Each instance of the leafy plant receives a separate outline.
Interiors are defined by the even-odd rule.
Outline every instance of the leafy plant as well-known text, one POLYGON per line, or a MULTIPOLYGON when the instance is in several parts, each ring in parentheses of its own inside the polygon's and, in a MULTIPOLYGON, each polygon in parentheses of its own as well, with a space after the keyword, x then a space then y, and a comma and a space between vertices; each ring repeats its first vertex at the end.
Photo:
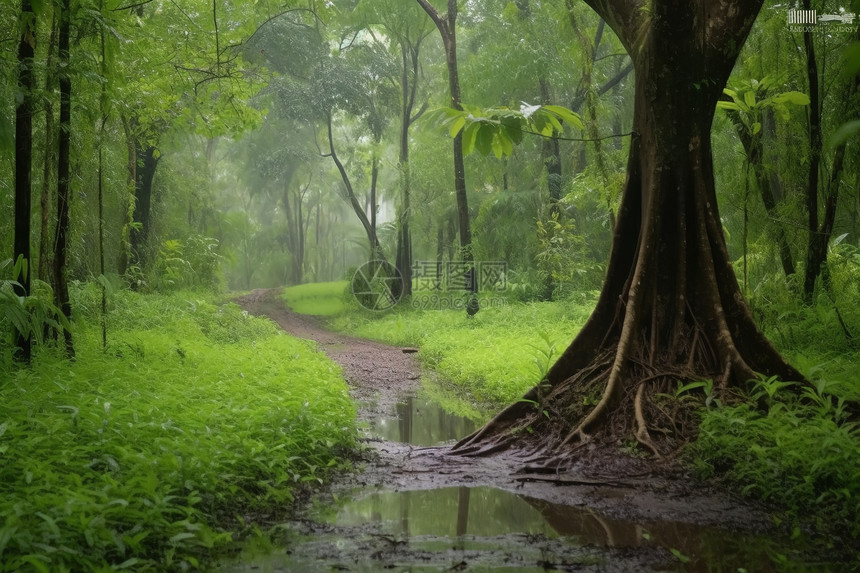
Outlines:
POLYGON ((584 129, 580 116, 567 108, 555 105, 533 105, 523 102, 520 108, 494 107, 483 109, 476 106, 462 105, 462 110, 451 108, 442 108, 436 112, 440 125, 448 130, 450 137, 456 137, 462 130, 463 152, 465 156, 476 150, 483 155, 494 154, 498 159, 512 155, 514 146, 522 141, 524 133, 548 137, 564 132, 561 120, 578 129, 584 129))
POLYGON ((773 408, 775 401, 776 395, 783 390, 796 385, 794 382, 786 382, 779 380, 778 376, 767 377, 759 373, 759 377, 753 382, 753 386, 751 392, 751 397, 755 402, 764 401, 769 409, 773 408))
POLYGON ((31 292, 29 296, 21 296, 16 293, 24 288, 17 279, 25 277, 29 271, 27 261, 20 256, 13 266, 11 259, 0 261, 0 274, 9 269, 14 279, 0 279, 0 325, 7 324, 19 335, 32 338, 37 344, 42 344, 44 340, 45 326, 57 331, 70 328, 69 322, 53 303, 53 291, 47 283, 37 280, 31 281, 31 292))
POLYGON ((762 128, 761 113, 764 109, 772 109, 786 122, 790 116, 789 106, 807 106, 810 102, 809 96, 798 91, 788 91, 769 95, 780 83, 776 77, 766 76, 760 80, 753 79, 737 82, 732 89, 726 88, 722 92, 731 98, 731 101, 718 101, 717 108, 737 112, 749 133, 754 136, 759 134, 762 128))

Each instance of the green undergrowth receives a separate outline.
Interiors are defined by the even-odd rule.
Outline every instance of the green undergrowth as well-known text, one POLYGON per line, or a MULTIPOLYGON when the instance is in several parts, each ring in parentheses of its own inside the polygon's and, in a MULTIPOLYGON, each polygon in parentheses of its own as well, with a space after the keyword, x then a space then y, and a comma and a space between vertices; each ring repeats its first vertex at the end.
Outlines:
POLYGON ((304 314, 322 316, 333 316, 344 312, 347 308, 344 294, 349 284, 349 281, 335 281, 323 283, 311 283, 284 288, 283 299, 289 308, 299 313, 304 314))
POLYGON ((227 548, 232 538, 253 529, 253 515, 287 509, 299 487, 324 480, 333 470, 345 467, 344 455, 355 447, 354 410, 338 368, 307 342, 284 335, 271 322, 249 316, 233 304, 217 305, 207 295, 184 293, 167 296, 119 292, 111 297, 108 350, 102 351, 97 319, 98 293, 90 286, 75 294, 77 359, 70 363, 43 349, 29 369, 0 365, 0 563, 0 571, 175 570, 201 567, 227 548))
POLYGON ((712 408, 703 413, 697 441, 692 447, 693 463, 703 477, 719 475, 734 483, 745 495, 777 503, 788 510, 792 519, 813 517, 816 525, 829 530, 839 529, 854 538, 860 537, 860 439, 860 430, 856 423, 850 423, 845 400, 828 392, 825 384, 819 383, 816 388, 801 388, 772 379, 763 379, 756 382, 752 393, 759 407, 749 404, 712 408))
POLYGON ((709 409, 703 412, 699 437, 692 449, 695 465, 703 476, 722 475, 746 495, 776 502, 788 510, 791 520, 810 517, 825 529, 860 539, 860 428, 857 417, 860 401, 860 347, 853 336, 860 326, 860 309, 855 305, 843 305, 838 313, 832 301, 823 295, 811 308, 798 305, 787 296, 762 306, 758 315, 767 335, 782 353, 813 385, 809 386, 763 378, 752 383, 750 393, 753 403, 709 409))
POLYGON ((478 402, 493 408, 517 400, 543 377, 549 367, 567 346, 590 314, 593 302, 560 301, 540 303, 512 303, 502 307, 484 309, 471 318, 462 310, 425 310, 398 307, 388 312, 376 313, 355 310, 337 317, 331 322, 335 328, 360 336, 395 345, 420 347, 419 358, 442 377, 457 385, 478 402))

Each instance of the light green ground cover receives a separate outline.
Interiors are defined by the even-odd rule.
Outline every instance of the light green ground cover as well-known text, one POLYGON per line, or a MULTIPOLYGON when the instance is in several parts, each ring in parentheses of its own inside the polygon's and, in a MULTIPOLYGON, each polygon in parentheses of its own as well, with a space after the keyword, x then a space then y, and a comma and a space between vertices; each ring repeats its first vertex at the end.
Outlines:
POLYGON ((355 446, 354 411, 339 369, 309 343, 283 334, 269 321, 249 316, 234 305, 215 305, 208 296, 185 292, 168 296, 119 293, 112 298, 108 350, 102 351, 94 314, 98 306, 95 288, 77 292, 77 361, 70 363, 43 349, 30 369, 0 368, 0 570, 73 571, 108 569, 175 570, 202 565, 244 530, 243 521, 256 512, 287 508, 298 486, 324 480, 332 470, 344 466, 344 455, 355 446))

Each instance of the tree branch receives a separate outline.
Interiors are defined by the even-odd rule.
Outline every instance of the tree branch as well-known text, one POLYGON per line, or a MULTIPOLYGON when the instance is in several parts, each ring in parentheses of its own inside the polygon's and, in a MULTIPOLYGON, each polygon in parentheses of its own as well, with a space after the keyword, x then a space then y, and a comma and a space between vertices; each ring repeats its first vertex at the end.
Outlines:
POLYGON ((614 31, 629 53, 634 53, 634 43, 637 39, 640 26, 647 26, 649 20, 643 11, 646 5, 646 0, 584 0, 614 31))
POLYGON ((443 35, 446 35, 446 31, 442 30, 447 28, 446 22, 434 7, 430 4, 429 0, 416 0, 428 15, 443 35))
POLYGON ((260 24, 250 36, 243 42, 235 45, 238 46, 249 43, 262 28, 274 20, 289 13, 300 11, 310 12, 318 22, 319 18, 315 11, 307 8, 290 8, 292 9, 285 10, 270 17, 260 24))
POLYGON ((410 125, 416 121, 427 111, 429 104, 429 100, 425 100, 420 109, 411 117, 409 121, 410 125))
MULTIPOLYGON (((633 70, 633 63, 631 61, 621 70, 614 76, 599 88, 597 92, 597 96, 601 96, 613 88, 633 70)), ((583 103, 585 98, 584 94, 581 93, 576 96, 570 108, 574 111, 577 111, 583 103)))
POLYGON ((112 11, 121 11, 129 9, 133 9, 148 4, 154 0, 143 0, 143 1, 136 3, 115 8, 112 9, 112 11))

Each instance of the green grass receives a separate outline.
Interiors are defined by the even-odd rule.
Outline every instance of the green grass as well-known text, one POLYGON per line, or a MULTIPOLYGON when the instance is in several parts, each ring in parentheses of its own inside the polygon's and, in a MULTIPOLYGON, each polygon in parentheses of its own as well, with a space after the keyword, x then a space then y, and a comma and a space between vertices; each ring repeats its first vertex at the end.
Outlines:
POLYGON ((95 288, 77 292, 77 360, 72 364, 43 349, 29 370, 0 365, 0 571, 167 570, 196 567, 224 550, 256 512, 287 508, 299 486, 324 480, 332 470, 344 466, 343 455, 355 446, 354 409, 338 368, 308 343, 282 334, 271 322, 251 317, 232 304, 218 306, 200 294, 144 295, 122 292, 113 296, 107 352, 102 352, 92 310, 98 307, 95 288))
POLYGON ((349 281, 335 281, 323 283, 311 283, 284 288, 283 298, 289 308, 298 313, 321 316, 332 316, 337 315, 345 311, 347 307, 345 300, 345 292, 349 284, 349 281))
POLYGON ((590 314, 592 303, 554 302, 550 303, 513 303, 503 307, 483 309, 470 319, 463 310, 416 310, 405 308, 383 313, 353 311, 332 320, 334 327, 354 334, 395 345, 420 347, 419 357, 443 377, 458 385, 475 400, 493 408, 518 399, 542 378, 549 366, 565 349, 590 314))

